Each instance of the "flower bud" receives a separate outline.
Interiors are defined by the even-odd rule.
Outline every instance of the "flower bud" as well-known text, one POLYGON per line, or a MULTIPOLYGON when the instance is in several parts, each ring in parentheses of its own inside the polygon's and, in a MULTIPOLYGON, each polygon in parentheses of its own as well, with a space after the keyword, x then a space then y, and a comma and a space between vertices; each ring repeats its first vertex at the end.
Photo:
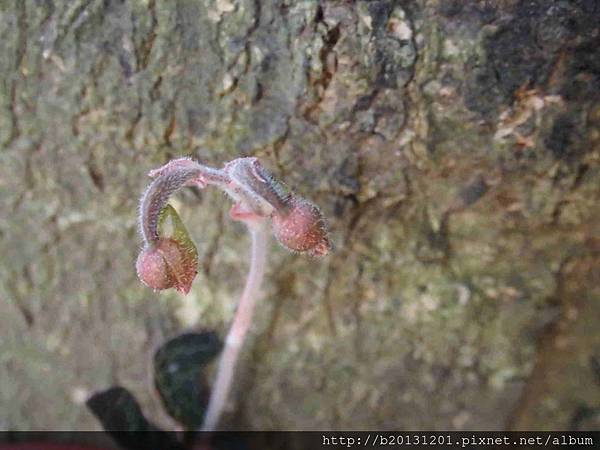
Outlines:
POLYGON ((328 237, 327 228, 323 217, 318 207, 306 200, 299 197, 293 197, 290 201, 287 211, 273 215, 273 232, 277 239, 282 245, 290 250, 300 252, 306 252, 313 256, 324 256, 331 250, 331 244, 328 237))
POLYGON ((138 256, 136 263, 136 271, 139 279, 145 284, 153 289, 158 290, 166 289, 172 286, 172 283, 165 260, 161 253, 156 247, 152 246, 153 247, 146 247, 138 256))
POLYGON ((163 290, 173 287, 180 292, 184 294, 188 293, 190 289, 197 272, 197 257, 191 252, 175 240, 166 238, 167 239, 160 239, 144 248, 138 257, 136 264, 136 268, 139 279, 145 284, 151 288, 157 290, 163 290))

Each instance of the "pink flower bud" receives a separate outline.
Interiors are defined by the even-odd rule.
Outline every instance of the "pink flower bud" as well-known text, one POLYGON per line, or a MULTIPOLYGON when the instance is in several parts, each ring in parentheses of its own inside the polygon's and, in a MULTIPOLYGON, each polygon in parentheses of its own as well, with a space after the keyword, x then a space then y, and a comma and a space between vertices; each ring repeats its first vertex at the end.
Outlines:
POLYGON ((319 208, 310 202, 299 197, 293 197, 286 212, 273 215, 273 230, 276 237, 281 244, 290 250, 300 252, 306 252, 313 256, 324 256, 330 251, 331 247, 325 222, 319 208))
POLYGON ((137 273, 140 280, 149 287, 156 290, 163 290, 173 287, 183 294, 187 294, 197 273, 197 255, 188 248, 172 239, 166 238, 162 238, 144 248, 138 257, 136 264, 137 273))

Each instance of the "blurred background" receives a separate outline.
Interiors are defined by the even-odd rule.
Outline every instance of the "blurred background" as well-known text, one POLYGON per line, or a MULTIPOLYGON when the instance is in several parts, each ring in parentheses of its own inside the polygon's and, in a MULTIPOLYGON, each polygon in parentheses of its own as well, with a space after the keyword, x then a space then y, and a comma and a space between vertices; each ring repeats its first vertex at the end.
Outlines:
POLYGON ((505 0, 493 1, 417 0, 330 1, 258 0, 0 0, 0 430, 100 429, 84 402, 93 393, 118 383, 134 393, 147 417, 164 427, 175 427, 154 393, 150 364, 154 350, 168 338, 189 330, 213 330, 224 337, 243 285, 250 242, 242 226, 228 220, 229 201, 219 192, 186 190, 173 202, 199 248, 199 274, 189 295, 153 292, 138 282, 133 265, 141 244, 136 225, 138 198, 148 181, 147 172, 176 156, 189 155, 216 167, 235 157, 254 155, 292 188, 321 206, 330 223, 335 252, 321 260, 288 253, 273 241, 265 286, 250 339, 246 344, 224 426, 237 429, 362 429, 411 430, 600 429, 600 4, 593 0, 505 0))

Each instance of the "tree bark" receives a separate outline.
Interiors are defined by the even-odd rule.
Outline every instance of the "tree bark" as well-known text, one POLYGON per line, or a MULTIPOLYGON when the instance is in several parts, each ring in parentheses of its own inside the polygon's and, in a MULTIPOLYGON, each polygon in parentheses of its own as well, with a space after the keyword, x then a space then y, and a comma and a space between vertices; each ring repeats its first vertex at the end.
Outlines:
POLYGON ((302 1, 280 0, 3 0, 0 4, 0 295, 0 361, 2 368, 0 428, 97 428, 82 403, 91 392, 117 382, 135 392, 148 416, 171 427, 152 391, 148 367, 151 351, 167 337, 187 328, 210 328, 226 334, 246 272, 249 241, 242 227, 227 220, 228 201, 215 191, 186 191, 175 205, 199 246, 200 272, 189 296, 151 292, 137 281, 133 264, 141 243, 136 226, 137 203, 150 171, 175 156, 190 155, 214 167, 244 154, 256 156, 292 188, 321 206, 330 223, 335 252, 318 261, 273 248, 251 341, 244 348, 224 426, 239 429, 598 429, 600 402, 600 209, 600 4, 592 0, 528 0, 468 1, 446 0, 302 1))

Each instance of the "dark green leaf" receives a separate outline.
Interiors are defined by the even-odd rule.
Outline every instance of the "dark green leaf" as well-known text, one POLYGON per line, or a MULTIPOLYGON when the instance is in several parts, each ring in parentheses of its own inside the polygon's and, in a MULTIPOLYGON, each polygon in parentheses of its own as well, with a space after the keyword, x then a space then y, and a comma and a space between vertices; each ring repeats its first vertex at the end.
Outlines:
POLYGON ((155 385, 163 402, 164 407, 169 414, 188 429, 198 428, 202 423, 210 393, 204 372, 205 366, 213 360, 221 351, 222 343, 214 332, 209 331, 200 333, 186 333, 178 336, 166 342, 162 347, 158 349, 154 357, 154 375, 155 385))
POLYGON ((115 386, 105 391, 97 392, 86 402, 87 406, 101 423, 103 427, 120 445, 129 450, 149 450, 158 448, 168 450, 182 450, 183 446, 177 441, 175 435, 161 430, 145 418, 138 403, 133 395, 126 388, 115 386))

